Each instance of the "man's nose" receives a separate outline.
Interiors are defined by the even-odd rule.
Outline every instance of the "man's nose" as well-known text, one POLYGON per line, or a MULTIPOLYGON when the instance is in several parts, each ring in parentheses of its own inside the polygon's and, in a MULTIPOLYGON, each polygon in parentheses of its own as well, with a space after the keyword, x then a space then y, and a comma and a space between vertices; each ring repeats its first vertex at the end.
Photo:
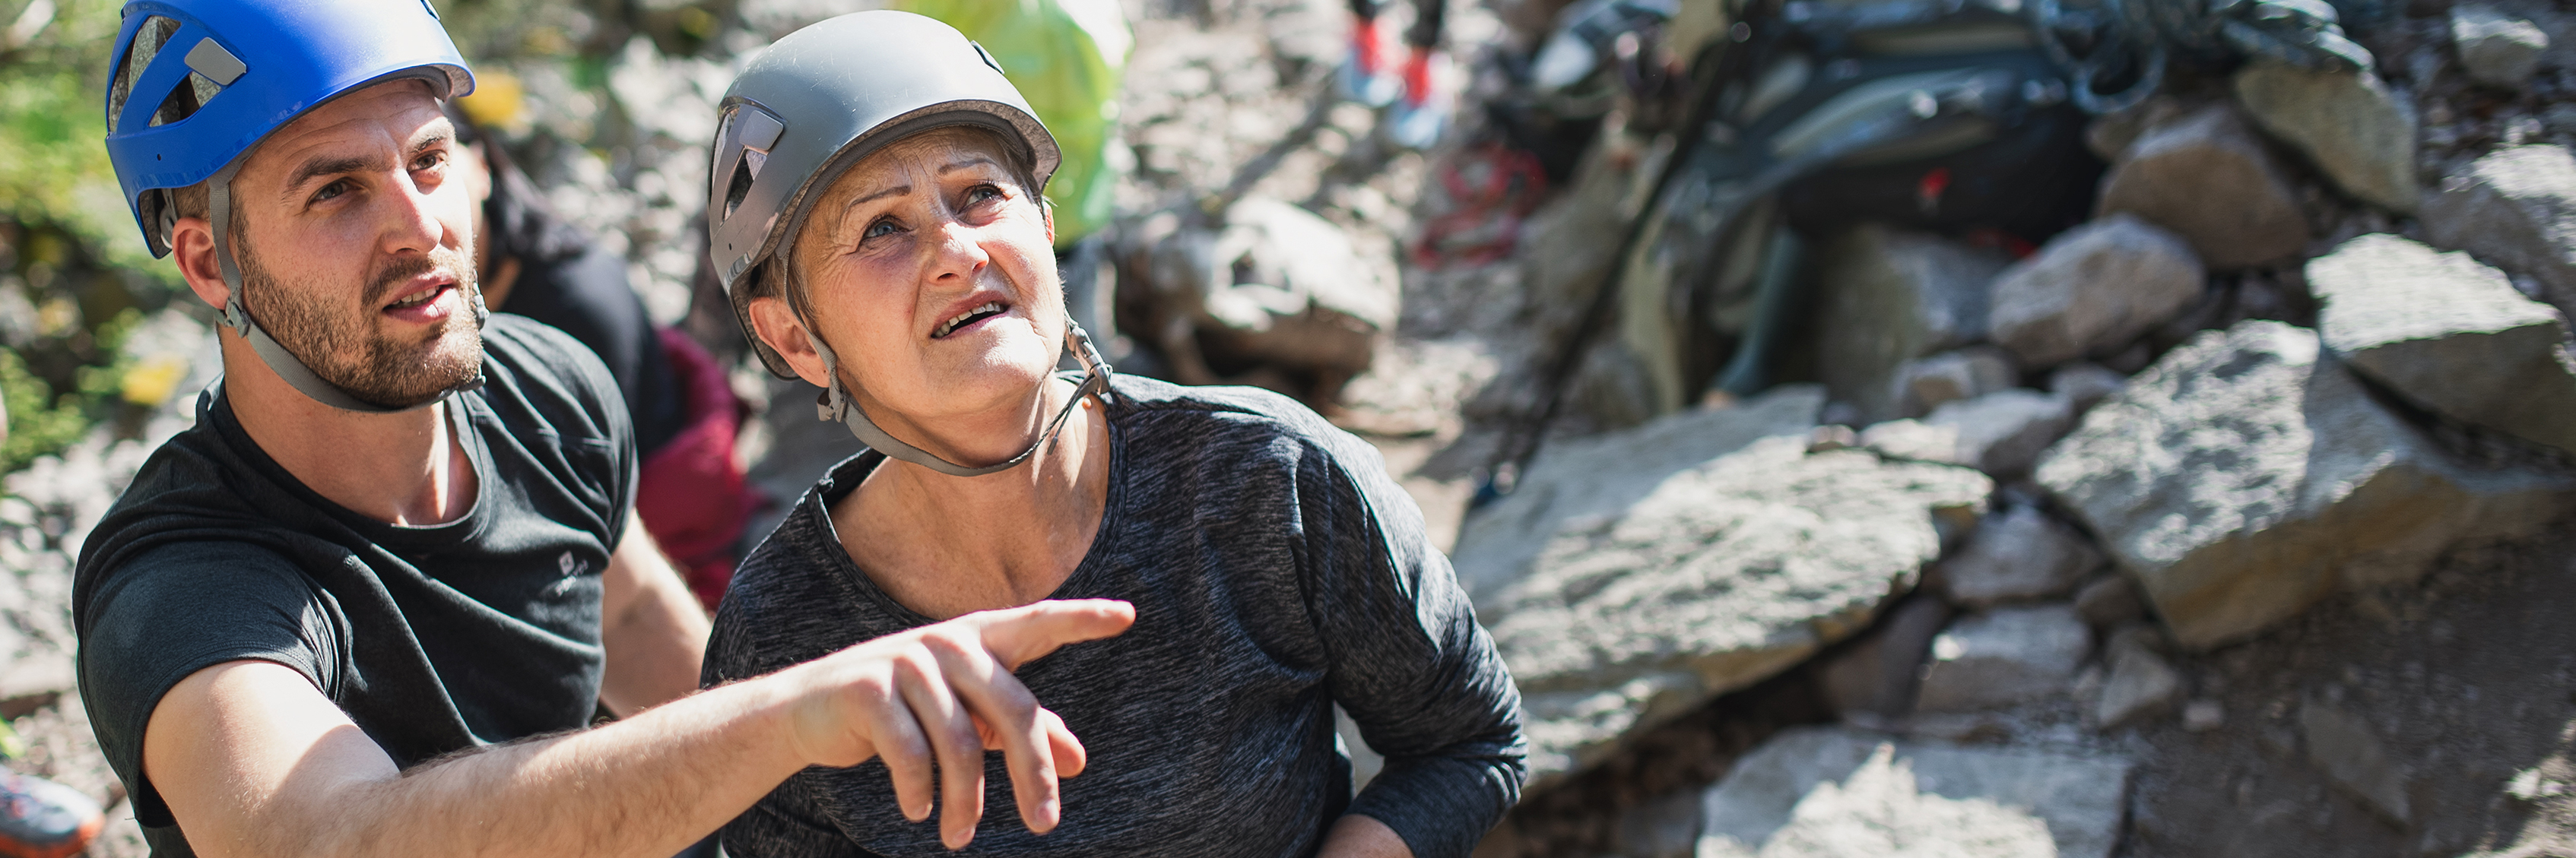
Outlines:
POLYGON ((433 252, 451 237, 449 225, 443 218, 452 201, 436 192, 446 186, 427 190, 420 188, 407 173, 401 173, 389 185, 389 192, 380 197, 384 210, 380 250, 391 255, 433 252))

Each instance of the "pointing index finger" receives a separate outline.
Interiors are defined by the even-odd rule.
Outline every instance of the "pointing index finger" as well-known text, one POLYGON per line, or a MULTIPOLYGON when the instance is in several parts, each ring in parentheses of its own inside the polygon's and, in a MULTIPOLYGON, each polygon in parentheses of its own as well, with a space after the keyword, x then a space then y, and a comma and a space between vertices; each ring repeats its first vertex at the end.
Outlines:
POLYGON ((1126 631, 1136 618, 1133 606, 1125 601, 1102 599, 1041 601, 1016 608, 984 613, 979 623, 982 642, 1004 669, 1015 670, 1024 663, 1048 654, 1067 644, 1113 637, 1126 631))

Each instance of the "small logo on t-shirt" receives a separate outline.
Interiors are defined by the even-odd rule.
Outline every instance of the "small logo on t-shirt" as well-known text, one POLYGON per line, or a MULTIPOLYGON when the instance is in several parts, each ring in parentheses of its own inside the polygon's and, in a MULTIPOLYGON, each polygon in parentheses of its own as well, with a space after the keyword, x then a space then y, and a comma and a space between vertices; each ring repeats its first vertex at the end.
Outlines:
POLYGON ((579 574, 586 565, 577 559, 574 552, 566 551, 559 557, 559 568, 563 576, 569 577, 579 574))

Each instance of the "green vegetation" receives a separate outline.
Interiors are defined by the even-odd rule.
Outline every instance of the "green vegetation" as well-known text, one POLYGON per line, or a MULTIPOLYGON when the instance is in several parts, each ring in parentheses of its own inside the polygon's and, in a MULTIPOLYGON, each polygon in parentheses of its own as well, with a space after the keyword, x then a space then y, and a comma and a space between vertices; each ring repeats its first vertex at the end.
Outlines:
POLYGON ((100 101, 118 18, 118 3, 80 0, 0 0, 0 397, 7 403, 9 434, 0 447, 0 472, 12 471, 75 442, 101 421, 118 418, 132 408, 120 395, 128 360, 118 353, 124 335, 144 313, 167 306, 180 287, 174 271, 150 259, 121 200, 102 142, 106 131, 100 101))

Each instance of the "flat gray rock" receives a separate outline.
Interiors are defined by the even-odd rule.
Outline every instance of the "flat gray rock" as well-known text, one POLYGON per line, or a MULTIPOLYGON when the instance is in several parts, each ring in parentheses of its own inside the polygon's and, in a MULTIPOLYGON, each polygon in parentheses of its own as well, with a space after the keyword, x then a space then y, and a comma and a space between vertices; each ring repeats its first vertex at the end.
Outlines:
POLYGON ((2313 70, 2259 57, 2236 74, 2232 84, 2237 100, 2261 129, 2301 151, 2336 186, 2362 201, 2398 212, 2414 212, 2423 195, 2416 176, 2417 124, 2412 111, 2400 105, 2394 94, 2377 76, 2366 70, 2313 70))
POLYGON ((2079 416, 2127 385, 2127 376, 2098 364, 2079 362, 2059 367, 2050 373, 2046 386, 2050 393, 2066 400, 2075 413, 2079 416))
POLYGON ((2194 336, 2092 411, 2040 464, 2035 478, 2102 538, 2106 551, 2136 579, 2180 644, 2199 650, 2252 635, 2341 588, 2411 583, 2450 545, 2467 538, 2524 536, 2534 533, 2567 506, 2569 483, 2521 471, 2473 469, 2452 459, 2374 401, 2350 373, 2325 355, 2314 331, 2258 319, 2194 336))
POLYGON ((1955 431, 1954 461, 1972 466, 1997 477, 2013 477, 2026 474, 2045 450, 2072 427, 2073 412, 2069 402, 2034 390, 2014 388, 1943 404, 1921 420, 1924 426, 1955 431))
POLYGON ((1936 237, 1865 223, 1824 244, 1816 258, 1823 260, 1818 377, 1838 400, 1852 403, 1861 410, 1861 424, 1905 416, 1898 374, 1903 363, 1960 346, 1984 337, 1994 277, 2008 265, 2008 258, 1936 237))
POLYGON ((2438 247, 2465 251, 2512 274, 2531 276, 2544 284, 2542 297, 2564 312, 2576 307, 2576 160, 2565 146, 2528 145, 2496 149, 2444 180, 2439 192, 2425 202, 2419 216, 2429 242, 2438 247))
POLYGON ((1900 367, 1897 381, 1905 394, 1907 416, 1915 416, 1952 401, 1973 398, 2015 386, 2020 374, 2010 355, 1992 346, 1972 346, 1909 361, 1900 367))
POLYGON ((2347 790, 2381 816, 2402 826, 2412 821, 2405 775, 2389 756, 2377 734, 2361 719, 2329 703, 2310 699, 2302 707, 2299 719, 2310 763, 2326 773, 2337 786, 2347 790))
POLYGON ((1779 436, 1807 437, 1813 431, 1825 392, 1813 385, 1785 385, 1725 409, 1689 411, 1666 416, 1634 428, 1548 443, 1519 480, 1514 492, 1477 511, 1464 522, 1450 560, 1462 585, 1478 603, 1526 576, 1554 533, 1568 520, 1598 520, 1622 514, 1675 474, 1740 449, 1758 439, 1779 436))
POLYGON ((2357 237, 2307 265, 2307 280, 2320 301, 2319 332, 2327 348, 2355 369, 2419 405, 2460 420, 2486 426, 2566 450, 2576 451, 2576 375, 2570 368, 2568 327, 2555 310, 2516 291, 2502 273, 2458 252, 2445 253, 2398 235, 2375 234, 2357 237))
POLYGON ((2183 678, 2162 657, 2138 641, 2137 635, 2115 635, 2105 649, 2109 669, 2091 714, 2094 725, 2106 730, 2128 725, 2169 710, 2183 692, 2183 678))
POLYGON ((1942 465, 1887 462, 1860 449, 1809 453, 1804 436, 1773 436, 1663 478, 1647 495, 1617 510, 1538 523, 1546 544, 1527 576, 1477 599, 1477 607, 1523 694, 1532 783, 1542 784, 1594 762, 1634 731, 1776 674, 1866 627, 1889 599, 1910 589, 1942 547, 1941 517, 1960 528, 1981 511, 1992 482, 1974 471, 1942 465))
POLYGON ((1724 780, 1706 792, 1697 858, 1878 858, 1892 856, 1955 858, 2105 858, 2118 842, 2131 763, 2124 759, 2008 749, 1959 747, 1937 742, 1899 742, 1834 726, 1785 730, 1738 762, 1724 780))
POLYGON ((1915 706, 1923 712, 1965 712, 2006 707, 2065 693, 2091 647, 2090 630, 2070 605, 2056 604, 2026 607, 2005 607, 1957 619, 1934 640, 1915 706))
POLYGON ((2307 224, 2295 192, 2262 144, 2228 105, 2218 104, 2190 111, 2148 129, 2127 147, 2123 158, 2104 179, 2096 210, 2097 216, 2126 211, 2181 235, 2211 269, 2232 270, 2298 255, 2308 240, 2307 224))
POLYGON ((2032 506, 2015 506, 1985 518, 1965 545, 1941 563, 1949 599, 1965 607, 1983 608, 2006 602, 2053 598, 2069 593, 2105 560, 2085 537, 2032 506))
POLYGON ((1990 336, 2029 367, 2049 367, 2092 354, 2115 351, 2190 306, 2204 292, 2206 277, 2199 258, 2179 236, 2124 212, 2116 212, 2053 237, 2038 253, 2013 265, 2000 276, 1994 288, 1989 323, 1990 336))

